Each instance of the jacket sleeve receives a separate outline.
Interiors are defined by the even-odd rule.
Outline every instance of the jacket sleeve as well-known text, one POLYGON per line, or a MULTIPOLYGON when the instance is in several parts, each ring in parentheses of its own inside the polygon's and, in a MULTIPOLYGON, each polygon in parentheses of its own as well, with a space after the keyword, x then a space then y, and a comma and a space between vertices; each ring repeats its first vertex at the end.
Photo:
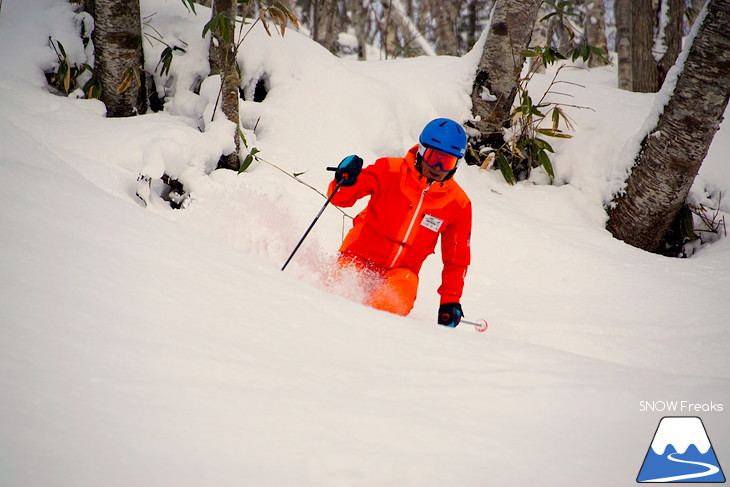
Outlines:
MULTIPOLYGON (((332 204, 339 207, 351 207, 361 198, 371 195, 377 191, 382 174, 387 170, 388 166, 387 159, 378 159, 375 163, 363 168, 354 185, 350 186, 342 186, 336 195, 331 200, 332 204)), ((336 182, 333 180, 329 185, 327 194, 330 196, 336 187, 336 182)))
POLYGON ((449 303, 459 303, 462 295, 467 268, 470 263, 470 242, 472 222, 472 211, 471 202, 467 202, 455 220, 447 226, 441 236, 441 245, 443 265, 442 282, 438 290, 441 297, 440 304, 449 303))

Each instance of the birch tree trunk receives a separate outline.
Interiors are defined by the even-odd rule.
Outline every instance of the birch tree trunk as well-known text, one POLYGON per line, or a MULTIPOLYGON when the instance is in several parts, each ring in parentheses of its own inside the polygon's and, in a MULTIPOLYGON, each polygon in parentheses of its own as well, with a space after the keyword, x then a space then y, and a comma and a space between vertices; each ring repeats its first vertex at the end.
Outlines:
MULTIPOLYGON (((236 63, 236 49, 234 36, 235 30, 236 4, 236 0, 214 0, 214 8, 212 14, 217 15, 221 14, 227 16, 228 30, 230 34, 227 39, 217 33, 219 44, 219 62, 221 81, 221 107, 226 117, 238 127, 239 123, 239 92, 240 78, 236 63)), ((240 143, 237 131, 234 135, 235 143, 235 150, 230 154, 222 156, 218 163, 218 168, 238 170, 240 166, 239 156, 240 143)))
POLYGON ((459 45, 456 34, 456 27, 459 5, 453 0, 439 0, 432 3, 432 13, 435 19, 436 25, 436 41, 435 45, 436 53, 440 55, 458 55, 459 45))
MULTIPOLYGON (((501 147, 504 143, 503 128, 509 126, 511 110, 518 88, 519 79, 525 58, 520 53, 528 46, 536 19, 541 0, 497 0, 492 15, 490 27, 476 73, 471 96, 473 119, 466 124, 479 131, 479 135, 471 139, 472 148, 479 154, 485 149, 501 147)), ((469 153, 466 160, 470 163, 481 163, 469 153)))
POLYGON ((664 81, 667 73, 677 60, 681 50, 683 18, 684 9, 683 0, 661 0, 666 9, 667 19, 666 25, 660 26, 660 38, 658 44, 663 51, 657 61, 658 77, 658 89, 664 81))
POLYGON ((367 56, 367 43, 368 39, 367 34, 368 25, 367 24, 368 20, 367 15, 368 15, 367 6, 363 6, 362 0, 348 0, 348 4, 352 19, 352 25, 358 44, 358 60, 366 60, 367 56))
POLYGON ((145 113, 147 109, 147 95, 142 46, 142 32, 139 0, 88 0, 87 5, 88 11, 93 15, 95 27, 92 35, 95 55, 95 74, 102 84, 100 100, 106 105, 108 117, 125 117, 145 113))
POLYGON ((334 54, 338 53, 338 43, 337 45, 338 35, 337 23, 338 17, 338 4, 337 0, 316 0, 312 3, 314 8, 313 15, 313 39, 334 54))
MULTIPOLYGON (((587 44, 601 49, 605 52, 608 53, 605 24, 605 9, 603 0, 588 0, 585 5, 584 33, 587 44)), ((605 65, 605 61, 597 56, 591 56, 588 61, 588 66, 592 68, 605 65)))
POLYGON ((631 46, 632 36, 632 27, 631 0, 614 0, 614 13, 616 25, 616 42, 617 64, 618 86, 619 88, 627 91, 631 90, 632 84, 631 46))
POLYGON ((671 225, 684 204, 692 184, 722 119, 730 96, 730 0, 710 0, 706 16, 691 47, 671 98, 664 109, 654 130, 644 138, 634 167, 627 181, 625 192, 614 200, 615 206, 609 210, 608 230, 616 237, 636 247, 653 252, 661 251, 671 225))

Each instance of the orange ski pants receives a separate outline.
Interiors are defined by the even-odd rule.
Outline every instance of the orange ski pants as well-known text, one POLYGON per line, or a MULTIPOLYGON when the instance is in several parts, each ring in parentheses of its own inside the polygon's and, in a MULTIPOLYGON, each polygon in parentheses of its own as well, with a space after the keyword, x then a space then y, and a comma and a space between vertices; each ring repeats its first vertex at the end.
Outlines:
POLYGON ((417 274, 409 269, 401 267, 388 269, 378 266, 363 258, 350 253, 341 253, 337 260, 341 269, 355 269, 362 278, 369 281, 365 287, 368 293, 365 303, 373 308, 404 316, 408 314, 412 309, 417 296, 418 280, 417 274))

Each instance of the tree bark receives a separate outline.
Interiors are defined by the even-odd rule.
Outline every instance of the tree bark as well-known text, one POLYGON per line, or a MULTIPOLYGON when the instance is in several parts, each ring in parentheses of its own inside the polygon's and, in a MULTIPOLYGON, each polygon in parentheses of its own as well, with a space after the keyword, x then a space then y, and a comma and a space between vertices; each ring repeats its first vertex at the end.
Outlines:
POLYGON ((456 34, 456 26, 459 6, 455 0, 440 0, 432 3, 432 12, 436 25, 436 41, 435 45, 436 53, 440 55, 458 55, 459 46, 456 34))
POLYGON ((348 4, 351 15, 351 22, 358 44, 358 60, 366 60, 367 56, 367 45, 368 39, 367 35, 368 27, 367 23, 368 21, 367 14, 368 16, 367 6, 363 6, 362 0, 348 0, 348 4))
POLYGON ((653 252, 661 251, 671 225, 684 203, 701 164, 723 117, 730 95, 730 0, 710 0, 706 16, 692 45, 675 89, 654 130, 645 137, 623 194, 617 197, 609 211, 608 230, 616 237, 636 247, 653 252))
MULTIPOLYGON (((525 60, 521 53, 529 44, 541 0, 498 0, 494 8, 490 27, 476 73, 471 96, 474 119, 466 124, 479 131, 479 136, 471 138, 471 146, 479 154, 483 149, 500 147, 504 144, 503 129, 509 125, 512 106, 517 93, 520 74, 525 60)), ((473 163, 481 163, 469 153, 466 162, 473 163)))
POLYGON ((102 84, 100 99, 106 105, 108 117, 125 117, 145 113, 147 109, 147 95, 142 46, 142 32, 139 0, 110 0, 100 1, 90 0, 87 7, 94 19, 95 27, 92 35, 95 55, 95 74, 102 84))
MULTIPOLYGON (((220 56, 222 41, 220 34, 216 31, 212 29, 211 33, 208 58, 210 69, 210 76, 219 75, 221 72, 220 56)), ((215 0, 208 0, 212 11, 211 13, 213 17, 218 13, 216 9, 216 4, 215 0)))
POLYGON ((618 88, 625 90, 630 91, 632 86, 632 72, 631 55, 632 33, 632 16, 631 12, 632 0, 614 0, 614 13, 616 25, 616 41, 618 88))
POLYGON ((683 0, 662 0, 666 5, 668 19, 667 23, 663 27, 661 34, 662 38, 660 44, 663 50, 663 53, 657 62, 658 89, 664 81, 667 73, 676 61, 681 51, 683 16, 684 9, 683 0))
POLYGON ((338 17, 338 7, 337 0, 315 0, 313 3, 314 10, 313 21, 313 39, 334 54, 338 53, 338 43, 337 45, 338 35, 337 23, 338 17))
POLYGON ((631 91, 636 92, 652 93, 658 91, 659 86, 656 62, 653 57, 652 52, 654 38, 653 32, 656 16, 652 4, 652 0, 634 0, 632 12, 631 64, 632 78, 631 91))
MULTIPOLYGON (((229 39, 225 39, 218 34, 219 43, 219 56, 221 83, 221 108, 226 117, 238 127, 239 123, 239 93, 240 79, 236 62, 236 48, 234 36, 235 28, 236 0, 215 0, 212 15, 224 14, 229 18, 228 30, 231 34, 229 39)), ((238 170, 240 166, 239 156, 240 144, 237 129, 234 135, 235 143, 235 149, 233 153, 221 157, 218 164, 218 168, 238 170)))

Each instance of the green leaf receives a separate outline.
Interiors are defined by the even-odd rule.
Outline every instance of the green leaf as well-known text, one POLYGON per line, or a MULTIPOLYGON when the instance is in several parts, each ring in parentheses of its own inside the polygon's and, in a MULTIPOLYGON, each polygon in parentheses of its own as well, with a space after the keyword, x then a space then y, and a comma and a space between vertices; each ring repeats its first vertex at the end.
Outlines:
POLYGON ((498 152, 495 157, 495 161, 497 164, 504 178, 508 184, 513 185, 515 184, 515 177, 511 167, 506 157, 502 152, 498 152))
POLYGON ((238 174, 244 172, 252 163, 256 158, 256 154, 260 152, 257 148, 253 147, 247 155, 241 165, 239 169, 238 174))
POLYGON ((552 115, 552 128, 555 132, 555 130, 559 130, 560 113, 559 108, 557 108, 553 110, 552 115))
POLYGON ((67 55, 63 45, 60 41, 56 41, 57 44, 59 48, 63 58, 66 59, 67 57, 67 55))
POLYGON ((192 13, 197 15, 195 9, 195 4, 193 0, 182 0, 183 5, 185 6, 188 11, 192 11, 192 13))
POLYGON ((174 54, 173 48, 168 47, 163 50, 160 57, 160 61, 158 62, 158 66, 162 65, 160 69, 160 75, 163 76, 169 74, 174 54))
MULTIPOLYGON (((532 139, 531 139, 534 146, 540 150, 546 150, 550 152, 554 152, 554 151, 550 144, 546 141, 542 139, 536 137, 532 139)), ((538 129, 538 132, 542 133, 542 131, 547 129, 538 129)))
POLYGON ((247 148, 248 148, 248 145, 246 137, 239 124, 237 127, 237 131, 243 145, 247 148))
POLYGON ((538 154, 538 160, 539 164, 543 167, 551 178, 555 178, 553 167, 547 154, 545 151, 541 150, 538 154))
POLYGON ((233 42, 233 35, 231 27, 233 22, 231 18, 226 15, 221 13, 214 16, 211 19, 204 27, 202 37, 205 37, 208 32, 210 31, 218 35, 225 43, 233 42))
POLYGON ((83 88, 84 93, 88 99, 98 99, 101 94, 101 83, 94 77, 93 77, 87 81, 83 88))
POLYGON ((559 130, 547 129, 537 129, 537 132, 544 135, 551 137, 558 138, 568 139, 572 138, 572 135, 564 133, 563 132, 559 130))

